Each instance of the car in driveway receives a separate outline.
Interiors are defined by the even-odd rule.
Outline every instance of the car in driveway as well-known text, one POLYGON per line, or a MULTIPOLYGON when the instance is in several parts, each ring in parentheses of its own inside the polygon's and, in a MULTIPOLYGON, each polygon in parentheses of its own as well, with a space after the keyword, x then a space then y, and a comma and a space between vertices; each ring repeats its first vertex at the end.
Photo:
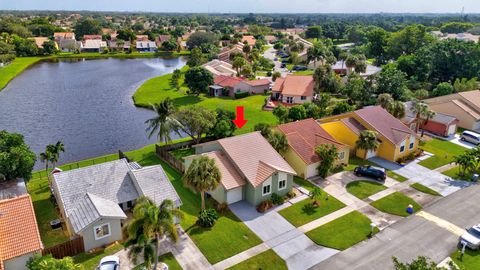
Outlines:
POLYGON ((461 142, 462 141, 465 141, 473 144, 478 145, 480 144, 480 134, 470 131, 466 131, 468 130, 464 131, 463 131, 460 137, 461 142))
POLYGON ((480 247, 480 224, 478 224, 468 229, 466 229, 466 232, 460 237, 459 242, 459 243, 460 248, 463 244, 464 241, 464 244, 465 242, 467 247, 474 250, 478 250, 480 247))
POLYGON ((367 165, 363 166, 359 166, 354 169, 354 174, 359 177, 365 176, 366 177, 374 178, 375 179, 384 181, 386 178, 386 171, 384 168, 367 165))
POLYGON ((107 256, 101 259, 101 260, 97 268, 95 269, 100 270, 119 270, 120 268, 120 260, 118 256, 112 255, 111 256, 107 256))
POLYGON ((291 69, 294 71, 304 71, 308 70, 308 68, 304 66, 297 66, 299 65, 295 66, 291 69))

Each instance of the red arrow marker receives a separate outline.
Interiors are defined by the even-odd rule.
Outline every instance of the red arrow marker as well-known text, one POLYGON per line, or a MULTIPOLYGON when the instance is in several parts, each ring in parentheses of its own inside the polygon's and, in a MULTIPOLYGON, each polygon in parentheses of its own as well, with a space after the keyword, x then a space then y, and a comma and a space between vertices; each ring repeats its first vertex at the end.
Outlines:
POLYGON ((244 119, 244 107, 242 106, 237 106, 236 109, 236 119, 231 121, 239 128, 241 128, 249 121, 244 119))

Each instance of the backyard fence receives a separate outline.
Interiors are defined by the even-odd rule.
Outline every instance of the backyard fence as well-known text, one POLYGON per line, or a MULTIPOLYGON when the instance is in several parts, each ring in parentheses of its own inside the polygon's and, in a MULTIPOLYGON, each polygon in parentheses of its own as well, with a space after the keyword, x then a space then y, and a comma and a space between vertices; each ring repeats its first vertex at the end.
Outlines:
POLYGON ((52 247, 46 248, 41 252, 43 256, 51 254, 54 258, 59 259, 60 259, 67 256, 74 256, 79 254, 85 252, 84 244, 82 236, 77 238, 73 239, 63 243, 57 245, 52 247))

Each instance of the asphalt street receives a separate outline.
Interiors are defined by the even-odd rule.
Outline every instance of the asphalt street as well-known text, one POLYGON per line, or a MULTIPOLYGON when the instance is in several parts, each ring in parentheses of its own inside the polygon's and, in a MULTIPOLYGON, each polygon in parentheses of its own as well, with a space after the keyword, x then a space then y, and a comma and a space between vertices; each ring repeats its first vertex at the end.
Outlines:
MULTIPOLYGON (((428 220, 418 215, 414 215, 399 221, 376 235, 372 238, 333 256, 310 269, 342 270, 347 269, 378 270, 393 269, 392 256, 397 257, 400 261, 408 262, 421 255, 426 256, 438 263, 455 251, 458 240, 458 235, 433 221, 428 220)), ((461 228, 469 227, 480 222, 480 185, 475 185, 454 193, 425 208, 424 211, 461 228)))

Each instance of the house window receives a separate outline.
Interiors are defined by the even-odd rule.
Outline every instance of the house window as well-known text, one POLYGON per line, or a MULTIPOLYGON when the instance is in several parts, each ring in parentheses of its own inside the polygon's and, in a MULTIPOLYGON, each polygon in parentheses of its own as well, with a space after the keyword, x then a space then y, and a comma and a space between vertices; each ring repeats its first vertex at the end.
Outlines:
POLYGON ((127 203, 127 207, 128 209, 132 208, 133 204, 133 201, 128 201, 127 203))
POLYGON ((400 153, 403 153, 405 150, 406 140, 405 140, 401 143, 400 148, 400 153))
POLYGON ((262 196, 263 194, 263 196, 268 195, 271 193, 271 187, 269 183, 268 185, 264 185, 263 188, 262 196))
POLYGON ((345 157, 345 152, 339 152, 338 154, 338 158, 339 160, 343 160, 345 157))
POLYGON ((286 188, 286 180, 284 179, 285 180, 281 180, 279 181, 278 190, 282 190, 286 188))
POLYGON ((292 104, 293 102, 293 97, 286 97, 286 103, 292 104))
POLYGON ((409 148, 409 149, 413 149, 414 148, 415 138, 414 136, 410 136, 410 140, 409 143, 410 141, 409 148))
POLYGON ((110 226, 110 224, 108 223, 98 226, 94 227, 94 234, 95 240, 98 240, 107 237, 111 235, 110 226))
POLYGON ((301 100, 306 100, 308 98, 305 96, 301 96, 301 100))

